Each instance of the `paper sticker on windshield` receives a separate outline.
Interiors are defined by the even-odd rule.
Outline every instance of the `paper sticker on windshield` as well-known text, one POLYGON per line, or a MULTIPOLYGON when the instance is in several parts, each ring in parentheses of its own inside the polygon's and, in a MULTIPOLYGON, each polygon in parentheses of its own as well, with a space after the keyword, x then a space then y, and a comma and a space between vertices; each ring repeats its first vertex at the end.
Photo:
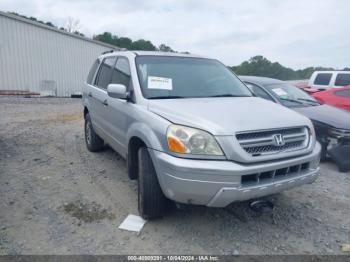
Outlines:
POLYGON ((170 78, 156 77, 152 76, 148 76, 148 88, 151 89, 171 90, 173 89, 172 86, 172 79, 170 78))
POLYGON ((288 93, 283 90, 284 89, 279 88, 275 88, 271 90, 280 97, 288 97, 288 93))

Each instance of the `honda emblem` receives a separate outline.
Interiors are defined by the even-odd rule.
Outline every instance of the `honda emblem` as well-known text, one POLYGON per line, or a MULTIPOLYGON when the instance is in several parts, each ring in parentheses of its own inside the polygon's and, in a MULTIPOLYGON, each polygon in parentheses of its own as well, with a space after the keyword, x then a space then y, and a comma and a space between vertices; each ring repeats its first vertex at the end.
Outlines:
POLYGON ((280 134, 275 134, 274 136, 273 134, 274 145, 277 146, 281 146, 285 145, 284 137, 280 134))

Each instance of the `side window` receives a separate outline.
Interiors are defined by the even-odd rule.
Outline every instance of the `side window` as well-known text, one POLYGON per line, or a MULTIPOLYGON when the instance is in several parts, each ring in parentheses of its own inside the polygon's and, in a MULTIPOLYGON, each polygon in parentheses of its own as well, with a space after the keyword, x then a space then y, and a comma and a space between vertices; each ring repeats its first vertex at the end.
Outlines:
POLYGON ((114 68, 113 67, 113 71, 111 83, 120 84, 122 84, 129 88, 130 80, 130 68, 128 60, 125 58, 118 58, 117 62, 114 68))
POLYGON ((110 83, 111 77, 112 69, 115 63, 116 58, 114 57, 109 57, 104 59, 100 67, 98 75, 96 78, 95 83, 99 88, 106 89, 108 84, 110 83))
POLYGON ((318 73, 316 77, 314 83, 316 85, 329 85, 332 75, 331 73, 318 73))
POLYGON ((250 90, 257 96, 264 99, 271 101, 273 101, 274 102, 270 95, 260 87, 254 84, 249 83, 245 83, 250 90))
POLYGON ((350 73, 348 74, 343 73, 339 73, 336 78, 335 83, 336 86, 343 86, 350 85, 350 73))
POLYGON ((350 98, 350 89, 346 89, 348 90, 344 90, 336 91, 335 94, 336 96, 350 98))
POLYGON ((87 82, 88 84, 92 84, 93 80, 93 78, 97 69, 99 65, 99 59, 97 59, 93 64, 90 70, 87 78, 87 82))

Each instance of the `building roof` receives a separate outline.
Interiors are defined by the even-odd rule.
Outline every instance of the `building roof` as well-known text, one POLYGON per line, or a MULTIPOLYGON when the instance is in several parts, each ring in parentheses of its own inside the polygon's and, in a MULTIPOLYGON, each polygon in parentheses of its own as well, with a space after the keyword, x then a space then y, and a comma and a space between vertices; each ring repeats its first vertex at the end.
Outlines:
POLYGON ((82 36, 76 34, 70 33, 66 31, 58 29, 54 27, 43 24, 17 15, 15 15, 0 11, 0 16, 15 20, 38 27, 48 30, 65 35, 79 39, 85 41, 92 42, 92 43, 116 50, 120 50, 120 48, 100 41, 95 40, 82 36))

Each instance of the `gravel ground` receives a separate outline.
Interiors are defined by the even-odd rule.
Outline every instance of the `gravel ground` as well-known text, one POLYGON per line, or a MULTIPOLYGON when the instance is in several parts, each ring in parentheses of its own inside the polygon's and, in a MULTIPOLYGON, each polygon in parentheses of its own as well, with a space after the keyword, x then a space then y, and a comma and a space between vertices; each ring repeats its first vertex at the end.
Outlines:
POLYGON ((331 163, 321 164, 321 177, 313 184, 304 186, 267 198, 275 203, 275 209, 272 213, 258 214, 249 209, 247 202, 235 203, 224 209, 218 209, 192 206, 185 210, 174 209, 163 219, 147 222, 140 235, 118 229, 119 225, 128 214, 137 214, 137 184, 127 178, 126 162, 110 149, 97 153, 89 153, 84 145, 83 132, 82 108, 80 99, 28 98, 0 98, 0 254, 217 254, 344 254, 339 246, 350 242, 350 173, 338 173, 336 167, 331 163))

